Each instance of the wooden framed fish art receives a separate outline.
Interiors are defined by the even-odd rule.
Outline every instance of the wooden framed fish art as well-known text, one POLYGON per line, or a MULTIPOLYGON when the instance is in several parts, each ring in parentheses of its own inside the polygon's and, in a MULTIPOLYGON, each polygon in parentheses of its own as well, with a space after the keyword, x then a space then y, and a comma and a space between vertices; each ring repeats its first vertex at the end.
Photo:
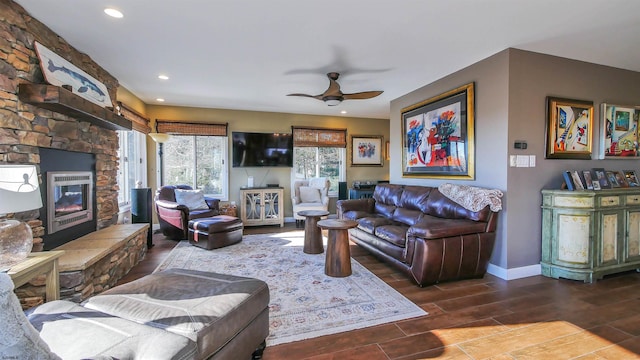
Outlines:
POLYGON ((547 97, 547 124, 546 159, 591 159, 592 154, 593 132, 593 102, 588 101, 564 99, 552 97, 547 97))
POLYGON ((37 54, 40 61, 40 66, 45 80, 50 84, 56 86, 61 86, 66 85, 71 86, 72 92, 89 101, 102 107, 113 107, 107 88, 104 84, 41 44, 36 41, 34 45, 37 54))

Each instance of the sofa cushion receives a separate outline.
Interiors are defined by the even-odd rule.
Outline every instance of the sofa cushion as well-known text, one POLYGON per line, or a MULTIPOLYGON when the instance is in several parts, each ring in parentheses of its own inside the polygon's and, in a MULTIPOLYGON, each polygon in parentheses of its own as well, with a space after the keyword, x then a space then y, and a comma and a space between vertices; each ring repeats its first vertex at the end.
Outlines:
POLYGON ((195 190, 191 190, 175 189, 175 194, 176 202, 181 205, 187 206, 191 210, 206 210, 210 208, 205 201, 203 192, 199 189, 195 190))
POLYGON ((433 239, 485 232, 487 224, 483 222, 478 222, 466 219, 451 219, 441 218, 433 216, 425 215, 422 219, 413 226, 408 229, 408 235, 429 239, 433 239))
POLYGON ((393 221, 385 217, 378 215, 373 214, 369 214, 369 215, 358 220, 358 228, 366 232, 371 234, 375 234, 375 229, 379 226, 385 225, 389 225, 393 223, 393 221))
POLYGON ((371 216, 371 213, 366 211, 350 210, 352 211, 347 211, 342 214, 342 218, 344 219, 351 220, 357 220, 366 217, 371 216))
MULTIPOLYGON (((198 343, 198 358, 205 358, 214 354, 252 322, 269 306, 269 291, 266 283, 257 279, 183 269, 170 269, 148 275, 140 279, 115 287, 87 300, 84 307, 93 309, 139 323, 155 327, 186 337, 198 343)), ((255 330, 263 332, 263 338, 268 337, 268 322, 265 327, 255 330)))
POLYGON ((322 203, 321 193, 320 189, 315 187, 303 186, 299 186, 300 199, 301 203, 322 203))
POLYGON ((398 207, 400 208, 396 208, 392 216, 393 220, 410 226, 414 224, 420 220, 424 215, 421 211, 405 208, 398 207))
POLYGON ((410 210, 417 210, 425 213, 426 203, 433 188, 429 187, 421 186, 405 186, 402 193, 398 206, 410 210))
POLYGON ((429 199, 426 204, 426 208, 421 210, 426 214, 443 218, 458 219, 467 219, 475 221, 481 221, 486 222, 488 219, 491 212, 488 206, 478 212, 474 212, 465 208, 461 205, 451 200, 442 194, 437 189, 433 189, 429 195, 429 199))
POLYGON ((385 225, 379 226, 375 228, 375 235, 380 238, 388 242, 400 247, 405 247, 406 241, 406 234, 409 227, 403 224, 396 224, 394 225, 385 225))
POLYGON ((196 354, 196 344, 187 338, 162 330, 130 321, 82 307, 70 301, 59 300, 46 303, 35 308, 28 316, 30 322, 39 331, 42 338, 49 346, 54 353, 65 359, 193 359, 196 354))

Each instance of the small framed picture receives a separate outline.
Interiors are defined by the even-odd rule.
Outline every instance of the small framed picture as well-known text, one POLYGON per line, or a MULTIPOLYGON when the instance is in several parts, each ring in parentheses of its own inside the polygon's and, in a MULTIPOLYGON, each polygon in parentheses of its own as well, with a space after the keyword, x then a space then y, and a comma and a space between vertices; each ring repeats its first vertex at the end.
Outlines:
POLYGON ((351 138, 352 149, 351 154, 351 166, 383 166, 383 136, 353 135, 351 138))
POLYGON ((616 171, 615 173, 615 177, 621 188, 622 187, 629 187, 629 186, 626 180, 625 176, 622 171, 616 171))
POLYGON ((624 175, 629 186, 631 187, 635 187, 640 186, 640 182, 639 182, 637 173, 633 170, 623 170, 624 175))
MULTIPOLYGON (((607 179, 606 174, 604 168, 594 168, 592 169, 593 173, 593 179, 595 184, 596 179, 597 180, 601 189, 610 189, 611 185, 607 179)), ((594 189, 595 191, 595 186, 594 189)))
POLYGON ((609 182, 610 183, 612 188, 617 188, 621 187, 621 186, 616 177, 616 175, 614 171, 606 171, 606 177, 609 182))
POLYGON ((597 181, 593 181, 593 190, 601 190, 601 187, 599 182, 597 181))
POLYGON ((583 190, 586 188, 585 187, 581 179, 578 171, 577 170, 573 170, 572 172, 571 170, 571 176, 576 190, 583 190))
POLYGON ((592 173, 588 170, 584 170, 583 172, 582 170, 585 185, 588 190, 592 190, 594 189, 593 180, 591 174, 592 173))

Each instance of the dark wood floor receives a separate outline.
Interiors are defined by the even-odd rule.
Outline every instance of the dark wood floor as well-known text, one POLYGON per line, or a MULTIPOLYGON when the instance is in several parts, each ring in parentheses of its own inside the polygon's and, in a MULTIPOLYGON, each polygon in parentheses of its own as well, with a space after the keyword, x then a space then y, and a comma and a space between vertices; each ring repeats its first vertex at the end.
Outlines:
MULTIPOLYGON (((419 288, 398 272, 367 254, 363 249, 351 245, 352 257, 412 301, 429 312, 428 316, 266 348, 264 360, 299 359, 327 360, 338 359, 386 360, 391 359, 580 359, 584 360, 607 359, 640 359, 640 274, 633 272, 610 276, 593 284, 567 280, 556 280, 539 276, 507 281, 488 275, 484 279, 461 281, 419 288)), ((152 272, 177 242, 165 239, 158 233, 154 237, 155 245, 140 264, 135 267, 121 282, 127 282, 152 272)), ((246 228, 245 234, 281 232, 281 227, 268 227, 246 228)), ((286 229, 295 230, 294 226, 287 224, 286 229)))

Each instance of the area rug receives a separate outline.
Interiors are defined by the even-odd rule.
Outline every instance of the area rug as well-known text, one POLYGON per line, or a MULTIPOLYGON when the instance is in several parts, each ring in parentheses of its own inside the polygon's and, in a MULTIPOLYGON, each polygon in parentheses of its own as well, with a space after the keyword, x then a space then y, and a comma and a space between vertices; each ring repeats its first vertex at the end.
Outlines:
POLYGON ((407 299, 352 258, 352 275, 344 278, 335 278, 324 275, 325 254, 310 255, 302 252, 304 231, 295 231, 277 234, 245 235, 242 242, 219 249, 207 250, 190 245, 187 241, 181 241, 155 271, 171 268, 181 268, 222 273, 261 279, 268 284, 270 292, 270 334, 266 341, 269 346, 372 326, 414 317, 428 315, 425 311, 407 299))

